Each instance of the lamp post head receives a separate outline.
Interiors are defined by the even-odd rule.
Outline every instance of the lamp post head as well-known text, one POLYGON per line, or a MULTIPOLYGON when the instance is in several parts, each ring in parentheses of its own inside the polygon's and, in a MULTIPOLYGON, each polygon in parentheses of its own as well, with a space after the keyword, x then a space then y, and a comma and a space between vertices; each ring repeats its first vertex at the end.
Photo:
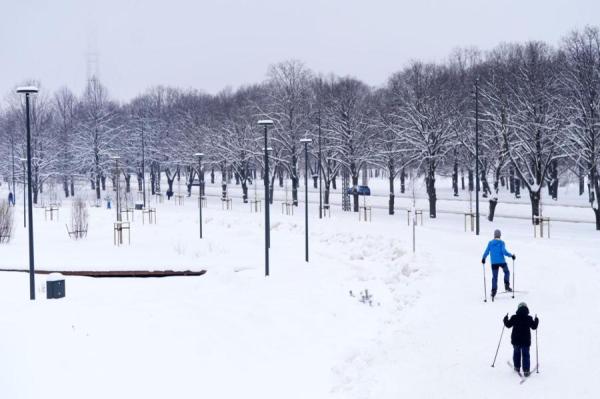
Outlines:
POLYGON ((309 138, 304 138, 299 140, 301 141, 299 142, 307 144, 312 143, 313 140, 309 138))
MULTIPOLYGON (((266 151, 271 152, 273 151, 272 147, 268 147, 267 146, 266 151)), ((263 146, 262 151, 265 151, 265 149, 263 146)))
POLYGON ((194 156, 195 157, 199 157, 199 158, 204 156, 204 153, 197 153, 193 154, 194 156))
POLYGON ((259 125, 267 127, 273 126, 273 122, 272 120, 264 119, 265 120, 260 120, 256 123, 259 125))
POLYGON ((37 87, 33 86, 21 86, 16 89, 16 92, 18 93, 31 94, 36 93, 40 90, 37 87))

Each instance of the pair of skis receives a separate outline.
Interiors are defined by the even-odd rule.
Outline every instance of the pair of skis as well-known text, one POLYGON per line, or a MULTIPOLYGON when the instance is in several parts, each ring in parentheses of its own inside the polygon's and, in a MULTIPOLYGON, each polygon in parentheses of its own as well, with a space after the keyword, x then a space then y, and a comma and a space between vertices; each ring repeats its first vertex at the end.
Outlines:
POLYGON ((530 373, 529 376, 525 376, 524 374, 519 371, 515 370, 515 368, 512 362, 508 361, 507 360, 507 365, 516 373, 517 373, 520 378, 521 378, 520 383, 521 384, 523 384, 529 378, 538 371, 538 367, 537 365, 530 373))

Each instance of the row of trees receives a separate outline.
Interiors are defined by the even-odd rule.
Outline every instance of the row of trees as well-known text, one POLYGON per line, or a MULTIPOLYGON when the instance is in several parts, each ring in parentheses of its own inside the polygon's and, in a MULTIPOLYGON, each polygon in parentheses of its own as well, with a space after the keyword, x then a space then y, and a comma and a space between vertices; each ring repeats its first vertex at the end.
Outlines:
MULTIPOLYGON (((111 156, 121 156, 127 190, 133 175, 141 186, 142 170, 149 172, 152 191, 160 190, 161 175, 166 176, 169 191, 176 176, 184 175, 189 189, 197 178, 204 179, 204 172, 196 169, 193 153, 205 152, 204 169, 220 170, 223 176, 232 175, 241 186, 246 201, 249 184, 263 168, 261 131, 255 122, 267 117, 276 123, 270 133, 272 151, 271 188, 277 177, 290 176, 293 200, 297 205, 302 155, 301 137, 313 137, 309 165, 311 176, 322 170, 326 204, 336 177, 347 176, 355 187, 364 168, 385 169, 390 185, 389 212, 393 214, 396 178, 400 178, 400 191, 404 192, 404 180, 409 171, 424 177, 431 217, 436 217, 436 176, 452 176, 454 193, 458 195, 459 171, 466 171, 471 188, 475 166, 475 127, 477 118, 480 138, 480 165, 482 189, 490 202, 490 220, 496 207, 501 186, 506 185, 513 192, 523 186, 531 197, 532 216, 539 215, 541 190, 547 186, 552 197, 557 198, 559 177, 568 174, 580 178, 580 195, 586 191, 600 231, 600 212, 598 208, 600 149, 600 35, 598 28, 590 27, 568 34, 556 49, 543 42, 501 45, 485 54, 475 49, 456 50, 445 63, 432 64, 413 62, 390 77, 385 87, 373 88, 354 78, 316 75, 298 60, 287 61, 271 66, 265 82, 211 95, 193 90, 156 87, 122 105, 109 98, 106 88, 96 79, 91 79, 81 97, 64 88, 50 96, 42 90, 33 99, 33 187, 35 199, 48 179, 61 180, 66 197, 74 194, 76 178, 88 178, 98 200, 112 171, 111 156)), ((24 150, 24 104, 16 94, 8 98, 0 116, 0 173, 11 178, 14 158, 19 169, 24 150)), ((358 195, 353 196, 353 209, 358 212, 358 195)))

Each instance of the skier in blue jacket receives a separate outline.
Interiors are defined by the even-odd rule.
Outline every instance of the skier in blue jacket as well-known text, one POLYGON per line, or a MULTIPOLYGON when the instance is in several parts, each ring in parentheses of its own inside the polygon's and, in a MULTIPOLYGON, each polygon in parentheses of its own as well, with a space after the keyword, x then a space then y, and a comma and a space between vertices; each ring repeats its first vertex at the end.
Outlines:
POLYGON ((482 264, 484 264, 489 253, 491 259, 492 271, 492 287, 491 296, 493 301, 497 291, 497 283, 499 270, 500 266, 503 270, 504 276, 505 291, 511 292, 512 290, 510 286, 510 273, 506 262, 505 261, 505 256, 511 257, 514 260, 516 256, 507 251, 504 242, 500 239, 501 235, 501 231, 497 229, 494 232, 494 239, 489 242, 483 255, 482 260, 482 264))

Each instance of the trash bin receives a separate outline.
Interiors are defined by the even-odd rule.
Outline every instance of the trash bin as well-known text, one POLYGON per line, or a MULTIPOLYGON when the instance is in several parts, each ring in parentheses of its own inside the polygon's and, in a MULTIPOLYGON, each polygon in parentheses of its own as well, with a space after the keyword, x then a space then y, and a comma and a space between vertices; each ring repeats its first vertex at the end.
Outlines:
POLYGON ((135 205, 135 209, 138 210, 143 210, 144 206, 143 202, 136 202, 135 205))
POLYGON ((46 287, 47 299, 56 299, 65 297, 65 293, 66 289, 65 284, 65 280, 63 275, 59 273, 51 273, 48 277, 46 283, 46 287))

